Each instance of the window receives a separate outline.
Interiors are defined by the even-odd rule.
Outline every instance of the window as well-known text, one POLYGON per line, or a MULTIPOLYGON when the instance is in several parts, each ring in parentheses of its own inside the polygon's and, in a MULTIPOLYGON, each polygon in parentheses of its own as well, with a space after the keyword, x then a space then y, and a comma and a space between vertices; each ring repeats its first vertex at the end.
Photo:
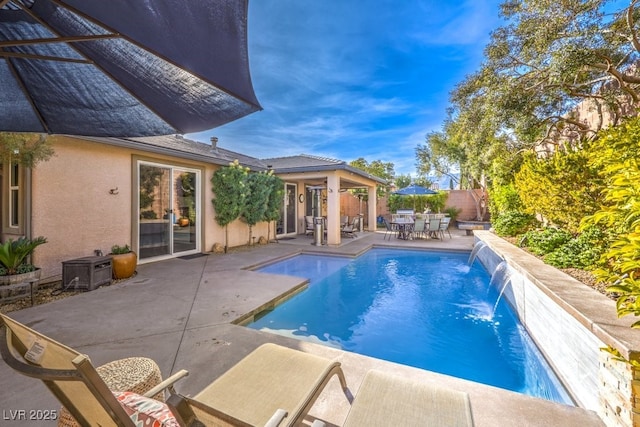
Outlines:
POLYGON ((10 164, 9 200, 9 226, 13 228, 19 227, 20 223, 20 211, 21 211, 19 202, 20 198, 19 164, 10 164))

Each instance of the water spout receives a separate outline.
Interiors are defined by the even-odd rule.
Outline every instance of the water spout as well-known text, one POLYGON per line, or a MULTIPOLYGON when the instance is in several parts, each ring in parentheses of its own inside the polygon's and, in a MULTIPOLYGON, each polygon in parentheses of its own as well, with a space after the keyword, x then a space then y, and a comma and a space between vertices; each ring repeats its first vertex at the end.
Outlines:
POLYGON ((494 272, 491 277, 489 288, 494 287, 499 290, 499 294, 497 299, 494 305, 491 318, 493 319, 499 303, 508 284, 510 283, 513 272, 509 267, 506 261, 502 261, 496 268, 494 272))
POLYGON ((487 244, 483 241, 478 241, 474 246, 471 253, 468 261, 468 265, 472 265, 476 258, 479 252, 483 249, 487 247, 487 244))

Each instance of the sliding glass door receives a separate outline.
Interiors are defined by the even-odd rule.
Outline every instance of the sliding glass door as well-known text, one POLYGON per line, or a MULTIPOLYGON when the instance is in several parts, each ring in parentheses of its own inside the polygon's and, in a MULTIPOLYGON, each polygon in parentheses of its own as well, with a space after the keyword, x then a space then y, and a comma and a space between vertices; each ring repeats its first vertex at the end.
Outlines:
POLYGON ((295 234, 297 230, 296 226, 297 210, 296 211, 297 202, 296 204, 297 196, 296 198, 297 184, 285 183, 285 189, 280 219, 278 221, 276 227, 277 227, 276 234, 279 235, 291 235, 295 234))
POLYGON ((199 196, 200 174, 199 170, 193 170, 167 165, 144 162, 139 162, 138 167, 138 219, 139 254, 140 259, 159 257, 190 253, 199 251, 200 245, 199 239, 200 215, 199 196))

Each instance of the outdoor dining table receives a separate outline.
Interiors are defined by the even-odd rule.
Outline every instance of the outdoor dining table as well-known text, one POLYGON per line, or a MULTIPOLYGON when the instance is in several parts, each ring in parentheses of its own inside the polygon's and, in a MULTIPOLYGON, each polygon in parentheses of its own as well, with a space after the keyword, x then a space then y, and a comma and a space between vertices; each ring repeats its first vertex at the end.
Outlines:
POLYGON ((414 221, 409 219, 401 218, 397 218, 390 223, 397 229, 398 233, 397 237, 400 239, 408 240, 412 239, 412 235, 413 231, 414 221))

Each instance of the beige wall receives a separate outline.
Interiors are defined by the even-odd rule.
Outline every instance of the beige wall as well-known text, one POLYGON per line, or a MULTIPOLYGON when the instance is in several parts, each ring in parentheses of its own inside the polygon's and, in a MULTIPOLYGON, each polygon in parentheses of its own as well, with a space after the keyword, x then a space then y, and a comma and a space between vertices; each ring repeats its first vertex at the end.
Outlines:
MULTIPOLYGON (((476 211, 475 202, 468 190, 447 190, 448 196, 445 204, 445 208, 454 207, 462 210, 456 219, 461 220, 475 220, 477 215, 476 211)), ((384 197, 379 200, 377 210, 377 215, 382 215, 390 219, 390 213, 387 204, 387 197, 384 197)), ((481 190, 479 189, 474 190, 477 194, 481 194, 481 190)))
MULTIPOLYGON (((46 236, 48 243, 37 248, 34 254, 34 263, 43 269, 43 279, 61 275, 62 261, 94 255, 94 250, 99 249, 106 255, 113 244, 131 244, 136 240, 132 234, 132 178, 133 168, 137 158, 163 163, 180 165, 203 170, 202 179, 202 252, 209 252, 215 242, 224 243, 224 229, 220 228, 214 220, 215 214, 211 201, 213 196, 210 180, 217 166, 156 155, 128 149, 63 137, 52 138, 56 155, 48 161, 38 164, 32 173, 32 236, 46 236), (110 194, 111 189, 117 189, 116 194, 110 194)), ((248 227, 243 221, 237 221, 229 226, 229 247, 244 245, 248 242, 248 227)), ((267 234, 267 223, 262 223, 254 227, 253 235, 258 237, 267 234)))

